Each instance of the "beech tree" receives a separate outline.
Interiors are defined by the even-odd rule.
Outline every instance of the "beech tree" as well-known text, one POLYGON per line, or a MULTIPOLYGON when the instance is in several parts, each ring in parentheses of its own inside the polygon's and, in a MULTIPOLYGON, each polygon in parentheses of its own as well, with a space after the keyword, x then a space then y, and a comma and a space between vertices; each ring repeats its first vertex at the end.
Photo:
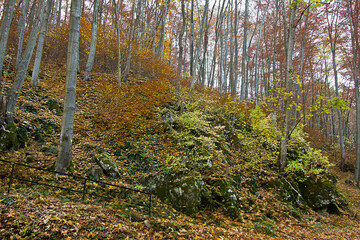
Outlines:
POLYGON ((6 5, 3 16, 0 31, 0 82, 1 84, 3 64, 5 57, 7 42, 8 40, 11 23, 12 23, 15 0, 8 0, 7 2, 6 0, 6 5))
POLYGON ((36 42, 42 19, 44 7, 44 0, 40 0, 38 4, 38 9, 37 7, 34 23, 24 52, 23 52, 19 66, 16 72, 15 79, 9 93, 6 111, 6 116, 7 122, 13 122, 13 117, 15 106, 23 84, 33 51, 35 47, 36 42))
POLYGON ((72 153, 72 144, 73 128, 75 111, 76 93, 77 67, 77 55, 79 48, 79 34, 81 11, 81 0, 71 0, 70 21, 70 27, 69 40, 67 54, 67 60, 66 81, 64 103, 64 111, 62 121, 62 125, 60 139, 59 150, 57 158, 55 164, 55 170, 59 172, 63 172, 68 169, 71 163, 72 153))
POLYGON ((99 6, 100 0, 95 0, 94 3, 93 17, 92 24, 91 35, 91 39, 89 53, 85 69, 85 75, 84 80, 87 80, 89 76, 89 72, 92 71, 94 63, 95 55, 97 40, 98 19, 99 6))
POLYGON ((52 4, 52 0, 47 0, 46 8, 43 21, 42 22, 41 28, 38 39, 38 43, 37 45, 35 58, 32 75, 31 82, 30 82, 32 86, 37 87, 38 87, 38 78, 40 67, 43 52, 43 48, 46 35, 49 23, 49 18, 51 10, 52 4))

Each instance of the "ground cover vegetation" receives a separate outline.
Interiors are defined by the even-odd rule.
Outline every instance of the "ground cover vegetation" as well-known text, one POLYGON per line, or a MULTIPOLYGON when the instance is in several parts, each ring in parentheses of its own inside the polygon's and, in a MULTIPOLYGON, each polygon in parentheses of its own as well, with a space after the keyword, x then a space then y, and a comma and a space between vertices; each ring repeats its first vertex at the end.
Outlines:
POLYGON ((358 1, 324 3, 316 1, 273 1, 261 2, 246 0, 242 5, 236 0, 211 3, 207 1, 77 1, 9 1, 2 2, 0 50, 1 72, 0 125, 0 159, 89 178, 85 195, 83 180, 19 166, 14 169, 8 162, 0 162, 0 237, 7 239, 104 239, 344 239, 357 239, 360 230, 358 141, 358 80, 358 1), (10 172, 21 178, 73 189, 68 191, 13 179, 8 195, 10 172), (151 192, 153 196, 150 217, 145 206, 133 205, 149 203, 142 191, 151 192), (106 186, 97 180, 134 189, 138 192, 106 186), (95 193, 109 198, 95 197, 95 193), (42 61, 40 72, 37 64, 42 61), (350 34, 342 34, 339 29, 350 34))

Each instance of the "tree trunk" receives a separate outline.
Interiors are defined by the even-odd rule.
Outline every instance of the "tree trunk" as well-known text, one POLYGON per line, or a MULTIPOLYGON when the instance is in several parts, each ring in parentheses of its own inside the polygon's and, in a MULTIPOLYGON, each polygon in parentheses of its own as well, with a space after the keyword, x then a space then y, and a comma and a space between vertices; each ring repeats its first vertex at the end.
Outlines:
POLYGON ((79 34, 80 22, 81 10, 80 12, 81 4, 81 0, 71 0, 70 21, 70 28, 68 49, 67 58, 66 87, 64 101, 64 109, 60 139, 59 152, 56 161, 55 166, 55 170, 59 172, 64 172, 68 169, 71 164, 72 152, 72 143, 73 127, 75 111, 76 93, 77 68, 76 66, 77 58, 77 54, 79 46, 79 34))
POLYGON ((246 0, 245 3, 245 7, 244 26, 243 44, 242 61, 241 73, 242 75, 241 85, 240 100, 244 100, 246 98, 245 94, 246 90, 245 87, 246 89, 246 60, 247 50, 246 52, 247 46, 247 30, 248 18, 249 0, 246 0))
MULTIPOLYGON (((338 24, 338 15, 339 13, 337 9, 334 9, 336 12, 330 18, 329 13, 327 8, 326 15, 327 25, 329 41, 330 41, 330 45, 332 57, 332 61, 334 74, 335 83, 336 97, 339 98, 339 92, 338 75, 336 59, 336 49, 337 39, 339 35, 337 22, 338 24)), ((341 154, 340 161, 340 166, 341 170, 345 171, 345 149, 343 131, 343 122, 342 113, 340 108, 339 108, 337 109, 336 110, 338 115, 339 133, 340 150, 341 154)))
POLYGON ((200 50, 200 46, 201 47, 204 34, 205 21, 207 17, 208 8, 209 2, 209 0, 206 0, 205 5, 204 11, 202 19, 201 26, 199 34, 200 34, 199 43, 198 43, 194 57, 195 58, 194 60, 193 75, 191 76, 190 87, 191 91, 193 89, 195 82, 195 78, 197 65, 197 61, 199 57, 200 50))
POLYGON ((350 29, 351 33, 352 53, 353 53, 352 60, 353 74, 355 86, 356 111, 356 161, 355 174, 354 178, 356 186, 359 188, 360 180, 360 103, 359 80, 358 69, 360 58, 360 49, 358 49, 359 44, 359 20, 360 8, 358 0, 352 0, 354 1, 347 0, 347 4, 348 12, 350 19, 350 29), (354 4, 354 9, 353 7, 354 4))
POLYGON ((135 9, 135 2, 134 0, 131 12, 131 23, 129 35, 128 50, 127 59, 125 68, 124 73, 123 82, 127 83, 128 74, 129 76, 131 62, 132 54, 132 49, 134 37, 135 27, 134 21, 135 9))
POLYGON ((36 42, 41 23, 44 7, 44 1, 46 0, 41 0, 37 9, 36 14, 35 21, 30 34, 27 45, 23 54, 18 68, 16 74, 14 82, 12 87, 9 93, 9 96, 7 104, 7 110, 6 117, 8 122, 13 122, 13 117, 15 106, 23 84, 30 61, 36 42))
POLYGON ((22 3, 21 14, 21 18, 19 21, 18 25, 18 29, 20 29, 20 34, 18 44, 17 54, 16 63, 16 69, 17 67, 18 69, 21 58, 22 51, 23 45, 24 36, 26 23, 27 11, 28 13, 29 0, 26 0, 26 1, 22 3))
POLYGON ((91 72, 93 68, 95 56, 97 40, 97 34, 98 22, 98 18, 99 6, 100 0, 95 0, 94 4, 93 17, 92 25, 91 40, 90 46, 89 53, 86 66, 85 69, 85 75, 84 80, 87 80, 89 76, 89 72, 91 72))
POLYGON ((7 43, 9 35, 10 28, 12 21, 13 17, 13 13, 15 2, 15 0, 8 0, 7 3, 3 16, 0 31, 0 78, 0 82, 1 84, 2 72, 5 56, 7 43))
POLYGON ((116 0, 113 0, 114 9, 115 17, 114 22, 115 20, 115 27, 117 35, 118 56, 118 61, 117 65, 118 69, 118 85, 121 86, 122 78, 122 62, 121 49, 120 32, 119 22, 118 11, 116 0))
POLYGON ((38 78, 41 61, 42 56, 43 52, 43 47, 48 27, 49 23, 49 18, 51 10, 52 4, 52 0, 47 0, 46 9, 42 23, 41 29, 39 35, 38 43, 37 45, 35 59, 33 69, 32 76, 30 84, 34 87, 38 87, 38 78))
POLYGON ((186 24, 185 8, 185 4, 184 0, 181 0, 181 5, 182 17, 183 19, 182 24, 181 31, 179 35, 179 57, 177 73, 176 88, 176 98, 179 102, 180 100, 180 95, 181 79, 181 75, 183 50, 183 42, 182 42, 186 24))
POLYGON ((261 24, 260 26, 258 39, 256 51, 255 62, 255 75, 254 79, 255 89, 255 105, 257 108, 258 104, 258 58, 260 45, 262 32, 262 29, 265 22, 265 20, 270 2, 270 0, 268 0, 265 12, 264 12, 261 24))
MULTIPOLYGON (((295 33, 295 26, 296 28, 295 22, 296 12, 298 5, 297 1, 293 0, 290 5, 290 14, 289 25, 287 31, 287 35, 285 45, 286 43, 286 55, 285 78, 285 93, 288 95, 291 93, 291 77, 293 69, 292 68, 292 56, 294 43, 295 33)), ((287 162, 287 147, 289 134, 290 122, 290 104, 292 100, 290 96, 284 96, 284 106, 283 111, 285 115, 284 118, 282 134, 280 144, 280 152, 279 165, 281 173, 285 169, 287 162)))

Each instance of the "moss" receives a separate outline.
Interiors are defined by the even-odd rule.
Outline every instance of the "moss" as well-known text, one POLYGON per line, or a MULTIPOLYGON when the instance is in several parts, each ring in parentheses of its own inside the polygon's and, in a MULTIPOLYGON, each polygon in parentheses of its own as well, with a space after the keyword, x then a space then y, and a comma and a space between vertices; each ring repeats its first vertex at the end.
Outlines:
POLYGON ((173 207, 184 213, 188 215, 193 216, 202 208, 206 206, 212 206, 212 201, 210 193, 202 179, 193 177, 184 179, 178 180, 172 183, 169 188, 169 199, 173 207))
POLYGON ((62 114, 63 110, 61 106, 56 100, 52 99, 51 99, 47 102, 48 108, 49 110, 56 115, 59 116, 62 114))

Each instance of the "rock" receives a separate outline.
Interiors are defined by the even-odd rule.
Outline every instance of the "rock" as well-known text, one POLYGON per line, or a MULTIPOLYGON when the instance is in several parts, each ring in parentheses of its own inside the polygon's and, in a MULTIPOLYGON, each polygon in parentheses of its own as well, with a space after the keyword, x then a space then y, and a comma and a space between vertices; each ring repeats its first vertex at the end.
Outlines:
POLYGON ((12 149, 17 150, 20 148, 26 147, 28 142, 28 133, 25 127, 16 127, 15 122, 9 123, 6 127, 1 127, 0 130, 0 150, 5 150, 12 149))
POLYGON ((215 179, 211 180, 211 185, 216 187, 216 191, 211 194, 215 197, 219 204, 223 206, 226 215, 227 215, 233 219, 236 219, 240 217, 238 205, 238 199, 235 192, 234 188, 230 183, 230 182, 224 179, 215 179))
POLYGON ((175 117, 173 112, 172 111, 168 111, 164 113, 163 112, 161 119, 164 121, 169 123, 173 123, 175 121, 175 117))
POLYGON ((189 177, 190 178, 176 180, 170 185, 169 190, 169 200, 172 206, 176 209, 188 215, 192 216, 198 212, 203 207, 211 205, 212 201, 210 193, 206 187, 204 182, 201 178, 189 177))
POLYGON ((303 198, 306 202, 308 206, 317 211, 323 211, 323 209, 327 209, 330 214, 340 214, 339 208, 347 208, 347 203, 343 198, 336 190, 335 186, 331 181, 324 177, 320 178, 316 178, 316 176, 313 175, 306 177, 304 181, 299 181, 298 184, 301 194, 303 198))
POLYGON ((47 101, 48 109, 53 113, 58 116, 60 116, 62 114, 63 110, 61 104, 59 104, 56 100, 52 99, 51 99, 47 101))
POLYGON ((99 179, 99 178, 103 172, 102 168, 92 166, 91 169, 91 177, 93 177, 97 182, 99 179))
POLYGON ((98 165, 99 165, 106 175, 114 177, 119 177, 120 175, 120 173, 116 164, 112 157, 109 153, 105 152, 102 152, 98 158, 95 158, 98 165))
POLYGON ((146 227, 150 228, 152 226, 149 220, 145 220, 144 223, 146 227))

